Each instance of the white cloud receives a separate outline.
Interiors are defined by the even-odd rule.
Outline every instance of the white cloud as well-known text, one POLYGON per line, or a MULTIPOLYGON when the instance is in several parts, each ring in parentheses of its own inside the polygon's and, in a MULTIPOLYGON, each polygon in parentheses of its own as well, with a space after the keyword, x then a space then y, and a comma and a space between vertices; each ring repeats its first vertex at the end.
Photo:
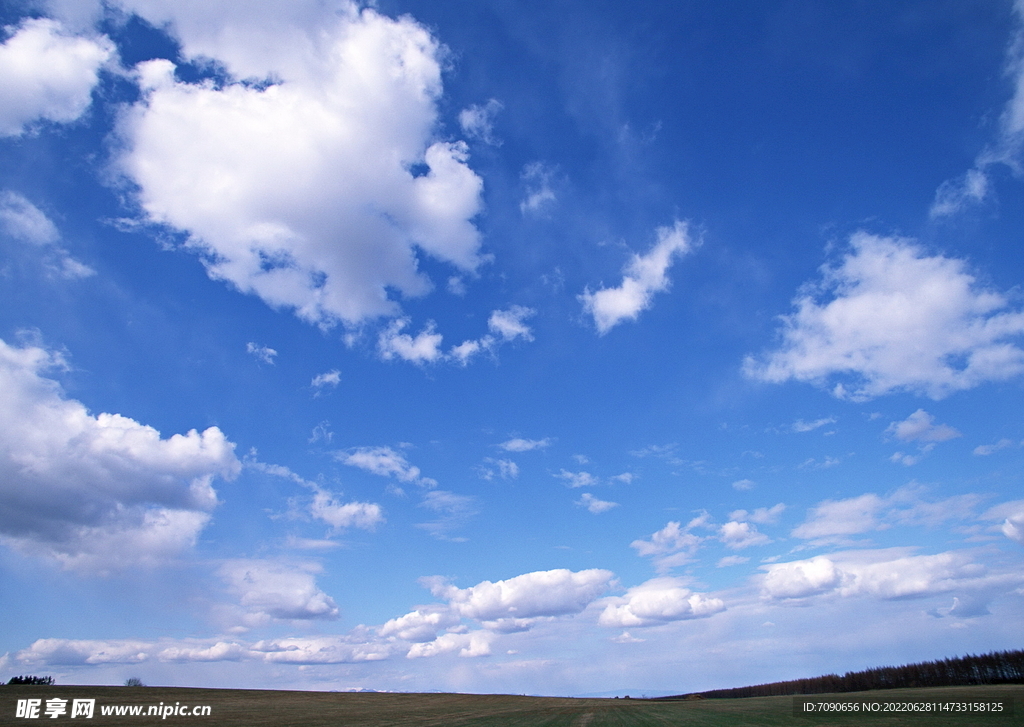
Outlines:
POLYGON ((57 639, 39 639, 28 647, 15 653, 12 661, 26 668, 57 666, 191 662, 254 661, 267 663, 318 664, 357 663, 388 658, 393 647, 389 644, 362 639, 357 636, 321 636, 274 639, 255 642, 192 639, 147 641, 127 639, 113 640, 57 639))
POLYGON ((812 540, 817 543, 840 542, 849 536, 887 528, 892 524, 935 526, 947 521, 974 517, 974 510, 982 498, 973 494, 958 495, 934 502, 924 499, 925 488, 913 484, 900 488, 884 498, 872 493, 837 501, 827 500, 810 509, 807 520, 792 531, 792 536, 812 540))
POLYGON ((722 558, 716 563, 716 567, 720 568, 746 564, 751 558, 743 556, 734 555, 732 556, 726 556, 722 558))
POLYGON ((563 469, 554 476, 565 481, 567 486, 571 488, 576 488, 591 487, 598 484, 598 479, 588 472, 582 471, 574 473, 563 469))
POLYGON ((352 502, 344 503, 340 501, 335 493, 316 487, 312 503, 310 507, 310 513, 313 517, 326 523, 336 530, 353 527, 369 530, 384 522, 381 506, 375 503, 361 502, 352 502))
POLYGON ((429 657, 458 650, 459 657, 477 657, 491 655, 491 644, 495 638, 494 634, 487 631, 474 631, 466 634, 452 633, 443 634, 433 641, 425 643, 415 643, 408 651, 407 658, 416 658, 429 657))
POLYGON ((322 569, 313 563, 239 559, 226 561, 219 569, 218 573, 246 613, 245 626, 260 625, 273 619, 286 620, 337 619, 339 610, 333 599, 318 588, 315 577, 322 569))
POLYGON ((319 396, 321 392, 329 387, 336 388, 340 383, 341 375, 339 370, 333 369, 331 371, 319 374, 312 379, 310 385, 315 391, 315 396, 319 396))
POLYGON ((989 456, 995 452, 1015 445, 1015 442, 1009 439, 1004 438, 991 445, 979 445, 973 450, 973 454, 980 456, 989 456))
POLYGON ((52 221, 40 210, 21 194, 6 190, 0 193, 0 227, 5 235, 20 241, 42 246, 58 242, 61 235, 52 221))
POLYGON ((741 491, 745 491, 750 490, 754 487, 756 483, 749 479, 742 479, 732 483, 732 487, 737 490, 741 491))
POLYGON ((1024 333, 1024 313, 1007 309, 1008 301, 1002 294, 980 288, 962 260, 930 255, 907 239, 879 237, 858 231, 850 239, 852 250, 837 267, 822 267, 822 282, 800 294, 794 302, 797 312, 783 317, 782 345, 760 361, 748 356, 743 366, 746 375, 776 384, 792 379, 826 385, 833 376, 844 378, 831 389, 837 397, 862 400, 900 390, 924 394, 934 399, 990 381, 1006 380, 1024 371, 1024 351, 1009 341, 1024 333))
POLYGON ((806 422, 801 419, 796 421, 792 426, 793 432, 802 433, 812 431, 823 426, 834 423, 838 420, 834 417, 830 417, 826 418, 822 418, 811 422, 806 422))
POLYGON ((402 482, 413 483, 426 487, 433 487, 437 485, 436 481, 431 478, 422 477, 420 469, 410 464, 403 455, 389 447, 361 447, 342 452, 337 452, 334 456, 345 464, 359 468, 376 475, 387 477, 394 477, 402 482))
POLYGON ((507 310, 493 310, 488 320, 488 328, 491 333, 478 339, 471 339, 451 348, 447 357, 464 366, 479 353, 486 352, 493 353, 499 344, 522 338, 527 341, 533 341, 531 329, 523 322, 537 313, 535 309, 512 304, 507 310))
POLYGON ((70 279, 88 277, 96 273, 93 269, 76 260, 65 250, 57 245, 61 236, 55 225, 44 213, 21 194, 8 190, 0 191, 0 232, 8 238, 42 248, 48 253, 44 259, 45 266, 60 277, 70 279))
POLYGON ((269 305, 293 309, 301 319, 326 327, 341 321, 352 326, 379 316, 399 316, 400 308, 388 293, 420 297, 433 287, 418 267, 417 255, 423 253, 471 273, 485 260, 479 253, 480 235, 470 220, 481 210, 482 180, 467 166, 468 150, 463 142, 434 140, 441 93, 441 47, 428 31, 406 15, 396 20, 350 2, 336 5, 272 3, 257 10, 228 4, 126 3, 159 28, 167 25, 182 42, 185 57, 219 60, 234 78, 273 79, 272 85, 183 83, 174 78, 174 65, 165 60, 146 61, 136 68, 144 96, 124 111, 117 127, 121 144, 115 167, 138 187, 137 201, 145 220, 188 232, 187 247, 200 255, 210 275, 260 297, 269 305))
POLYGON ((671 283, 666 273, 676 257, 687 254, 694 248, 686 223, 676 221, 673 227, 658 227, 657 232, 657 242, 645 256, 634 254, 624 271, 623 283, 615 288, 603 288, 593 293, 588 288, 579 298, 583 304, 585 312, 592 315, 599 334, 603 335, 620 322, 628 319, 635 320, 642 311, 651 307, 654 293, 667 291, 671 283))
POLYGON ((421 607, 403 616, 387 621, 379 630, 380 635, 386 637, 394 636, 413 643, 423 643, 435 640, 439 630, 455 626, 460 622, 460 617, 444 606, 435 607, 421 607))
POLYGON ((526 194, 520 205, 520 210, 523 215, 540 215, 553 206, 557 202, 557 197, 551 186, 556 169, 541 162, 533 162, 524 166, 521 176, 525 187, 526 194))
POLYGON ((11 35, 0 47, 0 95, 3 99, 0 109, 0 136, 16 136, 22 134, 37 120, 68 123, 78 119, 90 105, 92 89, 96 86, 100 69, 114 54, 113 44, 104 36, 94 38, 78 37, 68 34, 59 22, 45 18, 25 19, 18 28, 4 28, 11 35))
POLYGON ((443 336, 435 331, 435 325, 432 321, 418 334, 414 337, 401 331, 410 323, 409 318, 401 318, 391 321, 384 331, 379 334, 378 346, 381 356, 385 360, 390 360, 396 357, 406 361, 418 364, 436 362, 444 357, 440 347, 443 336))
POLYGON ((534 309, 512 304, 507 310, 493 310, 488 320, 488 327, 491 333, 476 339, 471 339, 451 348, 446 355, 442 350, 443 336, 435 331, 435 325, 432 321, 415 337, 401 331, 409 324, 409 318, 394 319, 379 336, 378 347, 383 359, 388 360, 396 357, 417 364, 453 361, 465 367, 478 353, 487 352, 493 353, 500 344, 520 339, 533 341, 531 330, 523 321, 537 313, 534 309))
POLYGON ((246 348, 247 352, 258 360, 271 365, 275 363, 274 358, 279 354, 276 350, 266 346, 262 346, 252 342, 248 342, 246 348))
POLYGON ((833 539, 837 537, 860 534, 879 527, 878 516, 886 504, 879 496, 869 493, 856 497, 837 501, 827 500, 810 509, 809 519, 791 532, 793 536, 804 539, 833 539))
POLYGON ((529 341, 533 340, 531 329, 525 324, 524 320, 535 315, 536 311, 530 308, 518 305, 513 305, 506 311, 494 310, 488 320, 488 328, 494 333, 506 341, 510 341, 520 338, 529 341))
POLYGON ((779 503, 769 508, 758 508, 751 512, 744 510, 737 510, 730 513, 729 518, 736 521, 747 521, 762 524, 773 524, 777 522, 780 515, 785 511, 786 507, 784 503, 779 503))
POLYGON ((532 440, 515 437, 508 440, 498 445, 503 451, 516 452, 524 452, 548 447, 551 443, 551 438, 546 438, 539 440, 532 440))
POLYGON ((798 598, 825 592, 835 589, 841 581, 841 574, 830 559, 820 556, 812 559, 771 565, 767 567, 768 571, 764 578, 763 585, 764 592, 772 598, 798 598))
POLYGON ((979 153, 972 168, 959 178, 945 181, 938 188, 929 214, 934 218, 957 214, 983 201, 990 194, 991 182, 988 175, 988 168, 996 163, 1006 165, 1017 175, 1021 170, 1021 152, 1024 147, 1024 4, 1015 1, 1013 8, 1017 17, 1017 24, 1008 47, 1005 70, 1014 87, 1014 93, 1004 108, 1000 118, 999 131, 995 139, 979 153))
POLYGON ((624 484, 630 484, 636 479, 636 475, 629 472, 625 472, 608 478, 613 481, 621 482, 624 484))
POLYGON ((81 402, 65 398, 58 384, 41 373, 64 365, 60 356, 36 347, 15 348, 0 340, 0 502, 0 540, 27 553, 44 554, 57 559, 64 567, 90 571, 104 571, 132 565, 155 565, 192 546, 218 501, 211 482, 216 475, 233 479, 241 469, 232 445, 216 427, 163 439, 155 429, 118 414, 91 415, 81 402))
POLYGON ((683 586, 683 579, 663 577, 653 579, 627 590, 626 596, 611 598, 599 618, 599 623, 604 626, 620 628, 653 626, 673 621, 706 617, 725 610, 724 602, 720 599, 693 592, 683 586))
POLYGON ((478 470, 482 478, 486 480, 492 480, 496 473, 502 480, 509 480, 518 478, 520 471, 519 467, 514 461, 507 459, 501 459, 495 460, 491 458, 485 458, 484 462, 497 467, 497 474, 491 467, 481 466, 478 470))
POLYGON ((727 547, 734 550, 738 550, 754 546, 766 544, 772 542, 770 538, 758 531, 756 527, 747 522, 730 521, 722 525, 719 529, 720 540, 727 547))
POLYGON ((488 100, 486 104, 482 105, 473 104, 459 113, 458 119, 463 132, 469 137, 478 139, 487 144, 495 146, 500 146, 502 142, 493 135, 493 122, 495 117, 504 107, 502 103, 493 98, 488 100))
POLYGON ((698 527, 707 527, 708 517, 705 513, 693 519, 684 527, 677 521, 671 521, 662 529, 652 534, 650 540, 634 540, 631 545, 641 557, 652 556, 658 572, 663 572, 692 560, 694 554, 706 538, 692 533, 692 529, 698 527))
POLYGON ((898 422, 892 422, 885 432, 891 434, 901 441, 942 442, 962 436, 959 431, 947 425, 935 425, 933 416, 929 414, 922 409, 918 409, 905 420, 898 422))
POLYGON ((957 214, 970 206, 982 202, 989 192, 989 181, 984 171, 977 168, 969 169, 962 177, 952 180, 947 180, 940 185, 936 192, 935 198, 929 212, 930 216, 934 218, 957 214))
POLYGON ((586 507, 588 511, 594 514, 602 513, 619 506, 619 504, 614 502, 600 500, 589 493, 583 493, 580 500, 575 503, 580 506, 586 507))
POLYGON ((485 581, 466 589, 460 589, 440 578, 424 579, 433 594, 446 600, 452 611, 460 616, 475 619, 489 629, 500 631, 514 631, 529 628, 535 619, 577 614, 609 588, 613 575, 609 570, 592 569, 575 572, 563 568, 528 573, 497 582, 485 581))
POLYGON ((863 596, 890 599, 925 596, 978 584, 986 574, 985 568, 973 562, 968 554, 960 552, 949 552, 932 555, 909 555, 907 549, 894 549, 873 551, 848 551, 801 561, 769 565, 761 586, 765 595, 775 599, 800 598, 834 592, 842 597, 863 596))

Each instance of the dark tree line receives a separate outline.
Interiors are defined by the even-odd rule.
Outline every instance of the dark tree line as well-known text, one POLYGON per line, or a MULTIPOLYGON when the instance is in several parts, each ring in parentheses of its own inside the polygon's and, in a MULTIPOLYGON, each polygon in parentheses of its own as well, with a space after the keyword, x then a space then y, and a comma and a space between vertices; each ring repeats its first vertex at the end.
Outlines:
POLYGON ((1008 684, 1024 683, 1024 649, 976 655, 898 666, 886 666, 842 675, 832 674, 811 678, 665 697, 660 699, 711 698, 732 698, 849 692, 881 689, 1008 684))
POLYGON ((12 678, 6 683, 10 685, 44 685, 48 686, 54 684, 54 678, 51 676, 39 677, 41 676, 17 676, 12 678))

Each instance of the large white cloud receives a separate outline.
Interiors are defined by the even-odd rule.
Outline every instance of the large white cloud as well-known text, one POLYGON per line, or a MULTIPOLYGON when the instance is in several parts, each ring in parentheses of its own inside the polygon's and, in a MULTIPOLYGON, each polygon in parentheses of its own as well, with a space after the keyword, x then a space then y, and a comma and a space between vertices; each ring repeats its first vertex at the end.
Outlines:
POLYGON ((426 580, 434 595, 445 599, 452 611, 460 616, 475 619, 488 628, 499 631, 511 631, 529 628, 536 618, 562 616, 578 613, 609 588, 613 575, 609 570, 591 569, 575 572, 564 569, 528 573, 497 582, 485 581, 463 590, 440 579, 426 580))
POLYGON ((834 395, 861 400, 901 390, 923 394, 935 399, 990 381, 1005 380, 1024 372, 1024 352, 1014 343, 1024 332, 1024 313, 1009 309, 1005 295, 981 288, 963 260, 930 254, 907 239, 881 237, 859 232, 850 237, 851 250, 837 267, 822 267, 822 282, 802 292, 794 302, 797 312, 782 317, 782 345, 759 360, 749 356, 743 367, 748 376, 777 384, 791 379, 824 385, 837 376, 842 379, 832 388, 834 395))
POLYGON ((305 562, 289 562, 266 559, 239 559, 226 561, 217 571, 246 613, 245 625, 250 626, 260 625, 273 619, 288 620, 332 619, 338 616, 339 610, 333 599, 317 587, 315 575, 322 570, 317 564, 305 562))
POLYGON ((684 586, 681 578, 663 577, 652 579, 628 590, 625 596, 610 599, 598 620, 601 625, 613 627, 639 627, 656 625, 673 621, 706 617, 725 610, 724 601, 694 592, 684 586))
POLYGON ((66 123, 78 119, 90 105, 92 89, 96 86, 100 69, 114 54, 113 44, 105 37, 77 37, 67 33, 59 22, 46 18, 25 19, 18 28, 5 28, 10 35, 0 47, 0 115, 0 136, 18 136, 38 120, 66 123))
POLYGON ((833 592, 843 597, 864 596, 888 599, 926 596, 962 588, 970 589, 987 586, 985 567, 973 561, 969 553, 949 552, 932 555, 910 555, 908 549, 895 548, 875 551, 848 551, 810 559, 767 566, 762 585, 764 595, 774 599, 800 598, 833 592))
POLYGON ((70 568, 105 570, 133 564, 155 564, 191 546, 218 501, 211 482, 216 475, 231 479, 241 470, 232 445, 216 427, 163 439, 158 430, 117 414, 91 415, 82 403, 64 397, 58 384, 42 375, 46 370, 63 365, 60 357, 34 345, 17 349, 0 340, 0 539, 24 551, 48 555, 70 568))
POLYGON ((686 223, 676 221, 672 227, 658 227, 657 232, 657 243, 644 255, 634 254, 625 269, 622 283, 616 288, 603 288, 593 293, 588 288, 579 297, 585 311, 592 316, 599 334, 603 335, 623 320, 635 320, 641 312, 651 307, 654 294, 668 290, 670 283, 667 273, 675 258, 691 252, 694 246, 686 223))
POLYGON ((189 233, 188 246, 201 254, 210 274, 258 296, 274 307, 293 308, 301 318, 325 326, 341 321, 354 325, 368 318, 400 313, 388 290, 408 296, 424 295, 433 285, 417 268, 417 249, 470 273, 480 266, 479 235, 471 220, 480 211, 481 180, 468 166, 464 143, 436 140, 437 102, 441 94, 441 47, 428 31, 407 16, 396 20, 346 2, 337 10, 313 3, 268 3, 257 10, 228 3, 139 2, 124 3, 158 25, 168 21, 189 58, 204 55, 223 63, 236 78, 273 78, 274 85, 235 83, 180 83, 169 60, 148 61, 137 67, 144 98, 126 110, 119 122, 120 149, 115 166, 137 186, 137 199, 146 219, 189 233))

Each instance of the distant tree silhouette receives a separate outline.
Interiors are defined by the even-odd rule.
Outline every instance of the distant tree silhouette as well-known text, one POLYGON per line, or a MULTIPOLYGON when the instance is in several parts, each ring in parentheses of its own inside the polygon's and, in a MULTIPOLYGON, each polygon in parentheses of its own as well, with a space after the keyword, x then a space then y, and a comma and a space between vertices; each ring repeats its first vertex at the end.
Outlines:
POLYGON ((145 686, 140 678, 136 677, 132 677, 125 680, 124 686, 131 687, 138 687, 145 686))
POLYGON ((54 684, 54 678, 51 676, 39 677, 41 676, 17 676, 10 679, 6 684, 13 685, 44 685, 48 686, 54 684))
POLYGON ((886 666, 858 672, 848 672, 842 676, 831 674, 811 678, 663 697, 656 699, 728 698, 832 693, 901 688, 960 686, 1024 683, 1024 649, 976 655, 898 666, 886 666))

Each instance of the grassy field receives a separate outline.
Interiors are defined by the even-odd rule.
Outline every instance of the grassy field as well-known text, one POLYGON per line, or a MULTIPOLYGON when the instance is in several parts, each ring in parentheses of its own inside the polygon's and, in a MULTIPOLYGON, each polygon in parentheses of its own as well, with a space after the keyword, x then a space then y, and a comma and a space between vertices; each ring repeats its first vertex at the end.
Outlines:
POLYGON ((56 698, 71 700, 78 698, 96 699, 95 716, 90 720, 74 720, 71 724, 96 725, 222 725, 244 727, 278 726, 315 727, 632 727, 664 725, 698 725, 729 727, 793 725, 803 727, 858 725, 877 727, 893 725, 986 726, 1024 725, 1024 686, 934 688, 864 692, 835 695, 814 695, 813 700, 899 702, 903 701, 970 702, 1013 700, 1013 714, 930 713, 926 714, 873 714, 855 713, 793 716, 793 697, 779 697, 685 701, 653 701, 634 699, 578 699, 497 695, 301 692, 246 690, 223 690, 159 687, 93 687, 61 686, 0 686, 0 724, 67 724, 69 713, 50 720, 41 709, 39 720, 16 718, 17 700, 31 698, 46 700, 56 698), (101 716, 101 706, 143 705, 160 705, 210 705, 211 716, 101 716))

